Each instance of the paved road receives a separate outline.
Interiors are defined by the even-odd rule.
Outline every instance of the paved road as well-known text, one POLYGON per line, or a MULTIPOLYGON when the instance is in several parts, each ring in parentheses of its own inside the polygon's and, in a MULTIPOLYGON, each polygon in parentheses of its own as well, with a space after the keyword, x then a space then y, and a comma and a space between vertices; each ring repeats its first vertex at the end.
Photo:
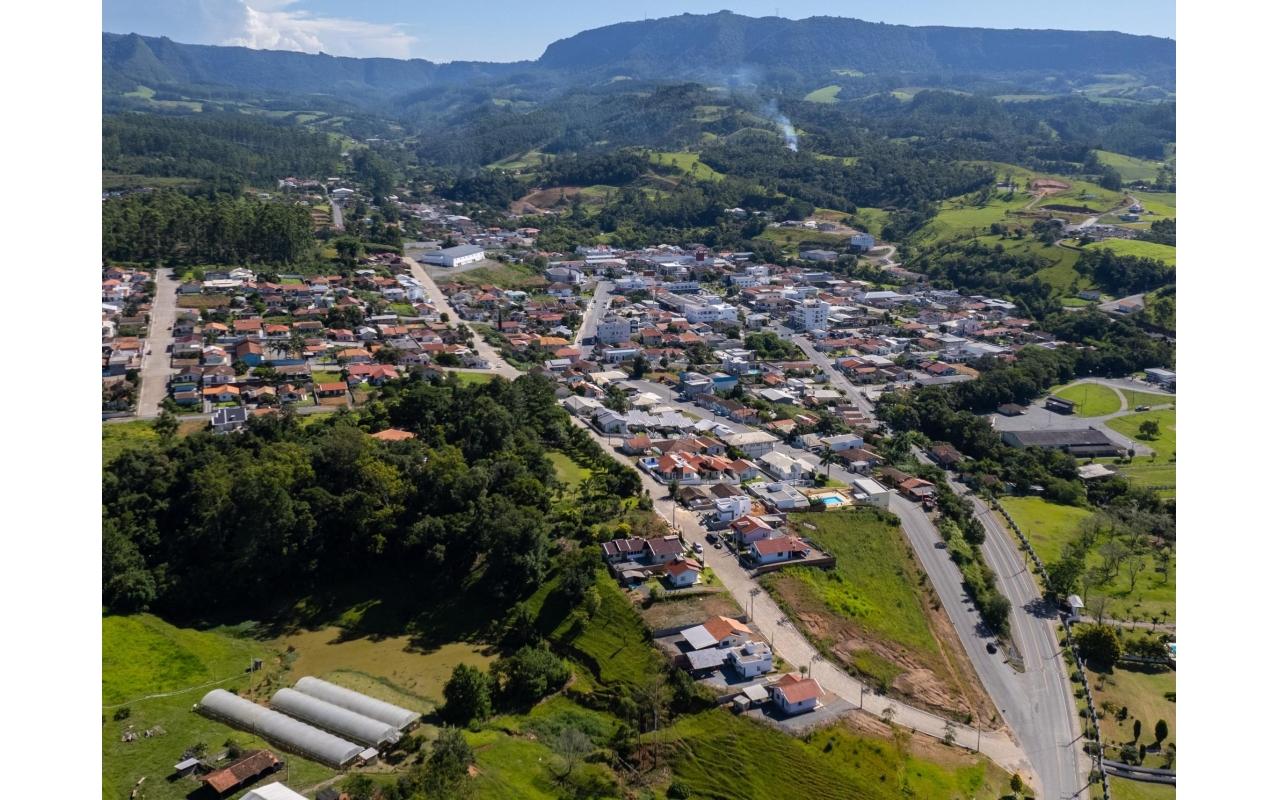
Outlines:
POLYGON ((429 300, 434 304, 438 312, 449 313, 451 318, 462 322, 475 331, 475 338, 472 346, 479 356, 488 362, 492 371, 513 380, 523 374, 506 362, 494 348, 486 342, 474 326, 459 317, 458 313, 449 304, 447 300, 428 272, 414 260, 406 257, 405 261, 409 264, 413 276, 422 283, 429 300))
POLYGON ((1031 761, 1041 782, 1042 796, 1049 798, 1071 797, 1088 782, 1089 760, 1083 756, 1078 715, 1058 643, 1057 614, 1048 608, 1022 555, 994 513, 980 499, 969 494, 967 488, 947 478, 952 490, 973 500, 975 513, 985 529, 986 537, 981 549, 986 561, 996 574, 998 588, 1011 601, 1010 624, 1012 638, 1023 661, 1024 672, 1010 672, 1007 681, 1021 700, 1002 706, 1006 721, 1010 724, 1031 761))
POLYGON ((614 284, 610 281, 600 280, 596 285, 592 298, 583 316, 582 322, 573 340, 574 347, 579 346, 584 338, 595 336, 598 321, 602 313, 607 307, 614 284))
POLYGON ((810 360, 827 374, 829 381, 835 388, 843 390, 848 398, 866 415, 869 420, 874 420, 874 406, 867 398, 863 396, 862 391, 852 384, 824 353, 817 350, 807 337, 794 336, 792 340, 806 355, 810 360))
MULTIPOLYGON (((330 198, 330 202, 332 215, 332 225, 335 231, 340 232, 345 231, 345 227, 342 210, 340 204, 330 198)), ((327 190, 325 195, 328 196, 327 190)))
POLYGON ((173 340, 173 328, 176 318, 176 292, 180 283, 167 268, 159 268, 156 272, 156 293, 153 301, 141 372, 141 384, 137 405, 136 416, 142 418, 152 418, 159 415, 159 406, 167 394, 169 377, 175 372, 170 365, 173 340))

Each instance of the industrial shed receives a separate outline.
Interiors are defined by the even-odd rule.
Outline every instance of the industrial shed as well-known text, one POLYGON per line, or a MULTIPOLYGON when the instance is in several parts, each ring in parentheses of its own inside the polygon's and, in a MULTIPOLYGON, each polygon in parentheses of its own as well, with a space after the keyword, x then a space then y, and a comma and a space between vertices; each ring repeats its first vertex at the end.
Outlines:
POLYGON ((271 707, 290 716, 310 723, 318 727, 361 744, 378 747, 399 741, 400 731, 394 726, 290 688, 283 688, 276 692, 270 702, 271 707))
POLYGON ((311 676, 300 678, 295 687, 297 691, 393 726, 400 731, 407 730, 417 724, 421 716, 418 712, 411 711, 311 676))
POLYGON ((204 696, 199 704, 200 711, 235 727, 261 736, 286 749, 335 768, 342 768, 358 759, 363 748, 359 745, 340 738, 303 722, 259 705, 222 689, 214 689, 204 696))

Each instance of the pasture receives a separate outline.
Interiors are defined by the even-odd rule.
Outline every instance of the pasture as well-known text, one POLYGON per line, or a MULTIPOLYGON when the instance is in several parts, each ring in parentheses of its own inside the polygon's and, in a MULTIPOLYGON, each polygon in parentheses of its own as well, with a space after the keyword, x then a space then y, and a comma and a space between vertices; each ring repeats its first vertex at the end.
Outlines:
POLYGON ((1088 250, 1112 250, 1116 255, 1125 256, 1133 256, 1158 260, 1171 267, 1176 266, 1176 247, 1158 243, 1138 240, 1112 239, 1106 239, 1101 241, 1092 242, 1084 247, 1088 250))

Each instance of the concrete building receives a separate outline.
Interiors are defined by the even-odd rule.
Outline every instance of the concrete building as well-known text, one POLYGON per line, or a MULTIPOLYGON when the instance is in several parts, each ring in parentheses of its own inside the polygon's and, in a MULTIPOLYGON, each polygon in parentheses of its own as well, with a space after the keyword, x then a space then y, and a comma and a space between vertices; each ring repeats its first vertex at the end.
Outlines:
POLYGON ((629 320, 620 317, 613 316, 602 319, 598 322, 596 330, 596 341, 603 344, 619 344, 629 341, 631 334, 631 325, 629 320))
POLYGON ((791 319, 794 327, 806 331, 821 330, 826 329, 829 323, 830 304, 824 301, 812 299, 807 299, 794 305, 791 310, 791 319))

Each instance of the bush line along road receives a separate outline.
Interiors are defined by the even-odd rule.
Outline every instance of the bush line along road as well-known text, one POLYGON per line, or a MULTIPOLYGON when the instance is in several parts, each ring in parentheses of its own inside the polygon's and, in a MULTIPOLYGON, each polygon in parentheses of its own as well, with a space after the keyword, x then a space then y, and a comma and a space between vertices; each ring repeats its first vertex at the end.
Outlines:
MULTIPOLYGON (((960 746, 977 750, 1011 772, 1030 775, 1041 796, 1048 798, 1076 797, 1088 787, 1088 762, 1078 758, 1079 732, 1071 690, 1059 655, 1051 617, 1036 616, 1043 603, 1029 572, 1022 567, 1006 531, 991 518, 989 510, 975 498, 975 510, 989 533, 982 552, 996 573, 1000 588, 1012 603, 1011 619, 1014 641, 1024 660, 1026 670, 1020 674, 999 657, 985 652, 991 638, 962 588, 960 572, 941 545, 941 535, 920 508, 897 493, 889 501, 962 642, 985 688, 999 708, 1013 735, 956 724, 925 710, 866 691, 867 686, 820 657, 815 647, 798 631, 766 591, 752 592, 760 587, 727 550, 708 549, 703 556, 742 607, 753 609, 753 622, 771 642, 777 654, 793 665, 812 665, 813 675, 825 688, 877 717, 892 707, 894 722, 941 739, 951 732, 960 746)), ((696 514, 679 507, 667 495, 667 487, 637 468, 654 501, 655 511, 675 524, 687 541, 698 541, 706 531, 696 514)), ((870 404, 802 337, 794 340, 816 364, 868 414, 870 404)), ((521 374, 477 335, 475 347, 496 373, 511 379, 521 374)), ((450 307, 427 271, 409 259, 414 276, 422 282, 430 299, 442 310, 450 307)), ((590 433, 615 460, 634 469, 636 465, 612 446, 609 439, 574 415, 573 422, 590 433)), ((699 418, 714 418, 706 409, 671 398, 670 404, 699 418)), ((643 380, 632 382, 645 390, 669 398, 670 388, 643 380)), ((855 476, 832 464, 830 477, 848 483, 855 476)), ((795 457, 805 452, 780 442, 774 449, 795 457)), ((724 422, 736 431, 753 430, 750 426, 724 422)))

